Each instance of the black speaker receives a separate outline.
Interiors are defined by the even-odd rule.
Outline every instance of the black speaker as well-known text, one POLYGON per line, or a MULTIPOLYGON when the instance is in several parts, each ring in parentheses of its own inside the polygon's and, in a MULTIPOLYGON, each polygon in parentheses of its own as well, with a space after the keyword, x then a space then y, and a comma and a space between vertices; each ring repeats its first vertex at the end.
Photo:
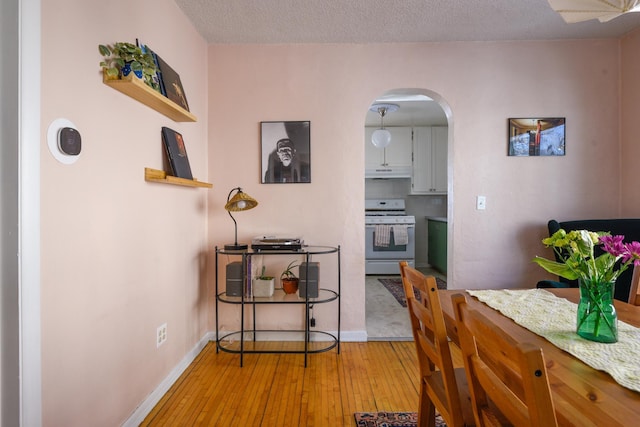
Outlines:
POLYGON ((226 265, 226 296, 243 296, 243 270, 242 266, 243 264, 240 260, 235 262, 231 262, 226 265))
POLYGON ((303 262, 299 267, 299 298, 307 298, 307 293, 309 298, 317 298, 319 294, 319 262, 308 262, 310 263, 303 262), (308 278, 306 277, 308 272, 308 278))

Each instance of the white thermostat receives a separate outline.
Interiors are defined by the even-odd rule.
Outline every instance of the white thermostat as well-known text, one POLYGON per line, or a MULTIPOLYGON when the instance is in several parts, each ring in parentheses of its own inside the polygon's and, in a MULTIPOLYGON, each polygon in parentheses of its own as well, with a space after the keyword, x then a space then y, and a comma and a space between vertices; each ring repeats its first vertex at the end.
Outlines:
POLYGON ((77 161, 80 155, 82 146, 81 140, 81 136, 75 125, 71 121, 61 118, 53 121, 48 128, 47 139, 49 149, 53 156, 60 162, 64 164, 71 164, 77 161))

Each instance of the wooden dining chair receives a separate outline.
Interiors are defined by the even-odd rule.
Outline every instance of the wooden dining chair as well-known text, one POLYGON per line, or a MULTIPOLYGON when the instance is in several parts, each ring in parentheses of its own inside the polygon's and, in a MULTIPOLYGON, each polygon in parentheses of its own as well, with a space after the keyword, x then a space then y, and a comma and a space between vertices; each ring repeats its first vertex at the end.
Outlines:
POLYGON ((412 329, 417 351, 420 373, 420 392, 418 418, 418 427, 434 426, 436 409, 449 427, 474 426, 474 421, 464 367, 454 368, 453 362, 435 279, 430 276, 426 276, 408 265, 406 261, 401 261, 400 268, 412 329), (420 302, 415 298, 414 287, 420 292, 420 302))
POLYGON ((634 266, 633 273, 630 290, 628 303, 633 305, 640 306, 640 266, 634 266))
POLYGON ((558 426, 542 351, 530 343, 520 343, 501 329, 487 317, 475 310, 469 309, 464 294, 455 294, 452 298, 457 323, 457 327, 476 423, 479 427, 508 425, 537 427, 542 426, 558 426))

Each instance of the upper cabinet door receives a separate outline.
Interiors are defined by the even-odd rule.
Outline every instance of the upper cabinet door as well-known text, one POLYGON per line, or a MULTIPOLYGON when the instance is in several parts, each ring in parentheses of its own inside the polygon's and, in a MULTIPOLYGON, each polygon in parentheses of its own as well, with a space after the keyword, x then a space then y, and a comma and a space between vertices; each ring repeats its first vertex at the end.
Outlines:
POLYGON ((391 134, 391 143, 386 149, 386 160, 388 164, 394 167, 401 167, 410 168, 412 163, 411 159, 412 155, 412 128, 408 127, 392 127, 387 129, 391 134))
POLYGON ((432 164, 431 160, 432 146, 432 138, 431 127, 414 127, 413 144, 413 158, 412 173, 411 190, 412 194, 427 194, 431 192, 432 184, 432 164))
POLYGON ((432 129, 432 151, 433 161, 432 165, 433 171, 433 187, 436 192, 441 192, 446 193, 448 189, 448 162, 447 158, 448 144, 448 127, 442 126, 434 126, 432 129))
POLYGON ((412 183, 411 190, 412 194, 446 194, 448 184, 447 165, 448 127, 436 126, 432 127, 414 127, 413 150, 412 183))
POLYGON ((407 179, 411 175, 412 155, 412 127, 389 127, 385 128, 391 133, 391 142, 386 148, 379 148, 374 146, 371 142, 371 135, 377 128, 371 128, 367 127, 365 131, 365 168, 367 175, 374 173, 383 171, 396 172, 400 174, 406 174, 407 179))

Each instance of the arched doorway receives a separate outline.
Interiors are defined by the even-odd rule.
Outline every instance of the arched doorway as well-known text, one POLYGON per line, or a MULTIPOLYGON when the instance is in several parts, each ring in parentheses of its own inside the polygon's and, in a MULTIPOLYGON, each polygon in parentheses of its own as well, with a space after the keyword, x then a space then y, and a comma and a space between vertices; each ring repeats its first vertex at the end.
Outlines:
MULTIPOLYGON (((445 100, 438 94, 430 90, 410 88, 389 90, 375 99, 365 118, 365 208, 378 204, 387 206, 399 199, 405 212, 393 213, 403 219, 367 217, 365 251, 365 297, 367 333, 369 340, 412 339, 407 310, 398 302, 404 297, 399 280, 398 257, 408 257, 411 252, 396 251, 392 224, 388 243, 374 238, 376 231, 385 231, 384 227, 379 229, 377 224, 400 222, 400 244, 407 236, 413 245, 413 263, 417 269, 440 278, 439 285, 446 286, 447 264, 451 262, 451 249, 447 232, 452 211, 451 182, 452 178, 451 121, 451 111, 445 100), (391 133, 391 141, 387 147, 380 147, 379 141, 372 141, 372 132, 383 127, 391 133), (379 105, 390 105, 389 111, 380 113, 379 105), (403 226, 405 220, 415 225, 403 226), (403 235, 405 230, 409 230, 408 236, 403 235), (388 250, 389 256, 381 255, 388 250)), ((375 215, 385 215, 379 212, 375 215)))

